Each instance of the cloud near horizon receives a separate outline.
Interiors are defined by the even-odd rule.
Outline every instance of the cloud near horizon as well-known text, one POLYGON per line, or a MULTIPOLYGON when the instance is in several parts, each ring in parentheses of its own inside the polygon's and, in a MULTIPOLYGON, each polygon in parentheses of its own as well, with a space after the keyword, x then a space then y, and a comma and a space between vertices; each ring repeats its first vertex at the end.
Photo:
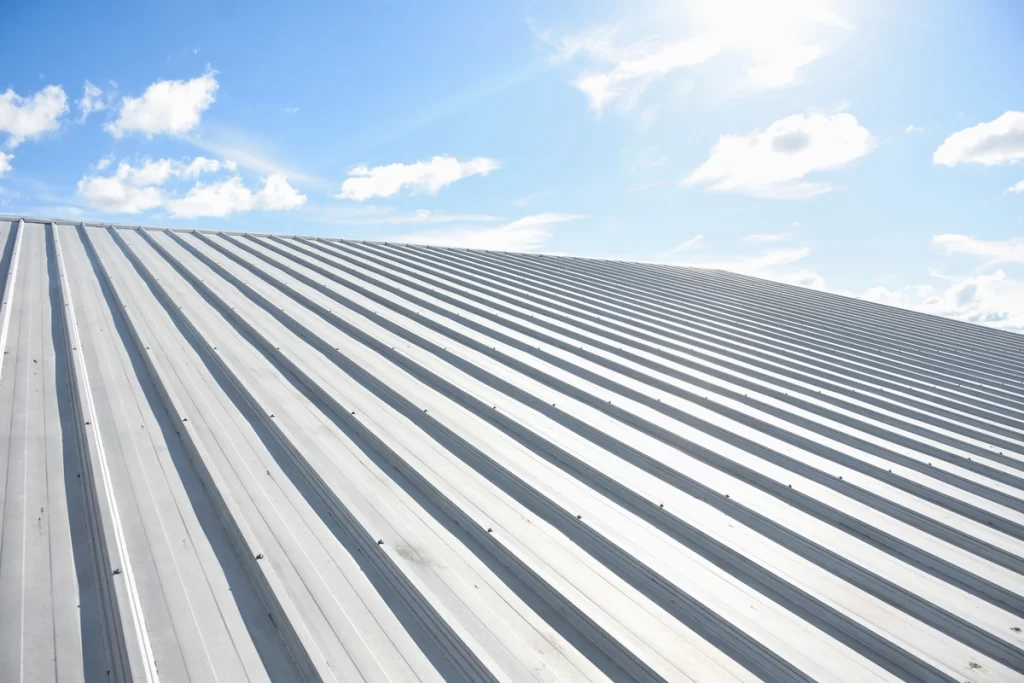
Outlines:
POLYGON ((485 176, 502 166, 494 159, 479 157, 461 163, 452 156, 436 156, 427 161, 421 161, 410 164, 398 163, 374 167, 358 166, 347 173, 350 177, 343 184, 337 198, 361 201, 377 197, 391 197, 407 187, 413 194, 421 192, 436 195, 440 190, 457 181, 475 175, 485 176))
MULTIPOLYGON (((237 168, 234 162, 198 157, 187 163, 171 159, 147 160, 136 167, 125 161, 119 163, 114 174, 109 176, 85 175, 77 184, 78 193, 92 209, 108 212, 135 214, 163 207, 175 218, 224 217, 233 213, 254 210, 277 211, 297 208, 306 202, 306 196, 291 186, 284 175, 272 174, 266 177, 261 188, 254 191, 244 185, 240 176, 236 174, 224 180, 211 183, 197 182, 182 196, 164 190, 163 186, 171 180, 194 180, 204 173, 236 172, 237 168)), ((104 170, 109 164, 108 159, 96 164, 96 170, 104 170)))
POLYGON ((537 249, 549 240, 551 236, 550 228, 555 225, 586 218, 582 215, 561 213, 543 213, 524 217, 503 225, 482 227, 474 226, 433 229, 397 236, 386 240, 392 242, 501 251, 531 251, 537 249))

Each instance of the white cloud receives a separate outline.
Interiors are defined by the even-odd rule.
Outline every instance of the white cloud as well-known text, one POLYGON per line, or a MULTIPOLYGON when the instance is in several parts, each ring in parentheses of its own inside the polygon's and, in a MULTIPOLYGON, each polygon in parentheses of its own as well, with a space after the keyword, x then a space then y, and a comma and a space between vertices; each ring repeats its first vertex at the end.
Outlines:
POLYGON ((954 166, 960 163, 976 163, 988 166, 1016 162, 1024 159, 1024 112, 1016 111, 1008 111, 995 120, 979 124, 952 134, 938 147, 933 156, 933 163, 939 165, 954 166))
POLYGON ((194 129, 200 122, 202 113, 214 102, 218 84, 213 71, 209 70, 203 75, 188 81, 160 81, 149 86, 140 98, 126 97, 122 98, 118 119, 104 128, 114 136, 119 138, 130 132, 140 132, 150 137, 159 133, 182 134, 194 129))
POLYGON ((233 213, 254 210, 278 211, 297 208, 306 202, 306 196, 292 187, 283 175, 271 175, 266 180, 263 187, 255 193, 244 186, 240 177, 235 176, 225 181, 211 184, 198 183, 188 191, 186 195, 179 199, 170 199, 165 203, 172 216, 185 218, 206 217, 223 217, 233 213))
POLYGON ((439 224, 460 222, 465 223, 492 222, 500 219, 496 216, 481 214, 464 214, 450 213, 443 211, 433 211, 425 209, 419 209, 409 213, 390 213, 384 216, 355 222, 386 224, 439 224))
POLYGON ((923 128, 919 127, 915 125, 909 125, 904 128, 904 132, 908 134, 917 133, 923 132, 923 128))
POLYGON ((464 162, 449 156, 436 156, 428 161, 422 161, 411 164, 396 163, 377 167, 358 166, 349 172, 349 177, 343 184, 338 198, 362 201, 375 197, 391 197, 406 186, 413 192, 426 192, 434 195, 441 189, 461 179, 474 175, 485 175, 501 167, 496 160, 480 157, 464 162))
POLYGON ((726 135, 721 137, 711 152, 709 159, 682 182, 684 186, 705 185, 711 192, 737 192, 760 197, 807 198, 830 191, 833 187, 827 182, 804 180, 810 174, 839 168, 869 153, 876 145, 875 138, 851 114, 839 113, 830 116, 822 114, 794 115, 774 122, 765 131, 754 131, 746 135, 726 135))
POLYGON ((604 44, 585 44, 581 47, 595 57, 617 55, 616 63, 611 69, 587 72, 575 80, 574 85, 587 96, 589 105, 599 116, 607 105, 614 101, 620 101, 624 110, 631 108, 654 80, 680 68, 695 66, 709 60, 720 51, 719 41, 709 38, 679 41, 655 46, 636 46, 620 51, 614 50, 604 44))
POLYGON ((179 169, 179 176, 186 178, 197 178, 200 174, 205 172, 210 173, 225 170, 233 171, 237 170, 237 165, 232 161, 221 161, 200 156, 195 158, 187 165, 179 169))
POLYGON ((723 270, 736 273, 752 275, 760 275, 778 267, 791 264, 802 260, 808 256, 811 252, 810 248, 803 248, 771 249, 761 253, 724 259, 710 260, 687 260, 683 261, 675 260, 672 264, 710 269, 723 270))
MULTIPOLYGON (((225 216, 235 212, 253 210, 282 210, 293 209, 305 203, 306 197, 291 186, 283 175, 271 175, 267 177, 262 188, 255 192, 246 187, 237 175, 223 181, 207 184, 198 182, 180 197, 162 188, 171 180, 193 180, 201 174, 223 171, 237 171, 234 162, 198 157, 188 163, 171 159, 147 160, 137 166, 121 161, 112 176, 85 176, 78 183, 78 192, 92 208, 118 213, 136 213, 162 207, 176 217, 225 216)), ((108 158, 96 163, 95 170, 100 171, 108 167, 112 161, 108 158)))
MULTIPOLYGON (((78 192, 89 205, 97 209, 113 212, 134 214, 162 206, 165 200, 164 192, 160 187, 173 176, 180 176, 184 167, 181 163, 170 159, 162 159, 154 161, 147 160, 137 167, 123 161, 119 163, 113 176, 86 176, 79 180, 77 186, 78 192)), ((105 170, 111 163, 110 158, 104 158, 94 166, 98 170, 105 170)))
POLYGON ((102 90, 87 80, 84 84, 83 93, 83 97, 76 102, 80 112, 79 122, 83 123, 91 113, 105 110, 107 108, 102 96, 103 94, 102 90))
POLYGON ((650 86, 657 80, 680 70, 699 66, 722 54, 737 55, 744 70, 736 85, 743 89, 764 89, 782 87, 798 82, 800 69, 817 60, 829 50, 836 30, 850 31, 854 26, 830 9, 828 0, 780 0, 768 3, 757 0, 720 0, 713 2, 691 0, 682 5, 685 18, 677 23, 662 22, 660 38, 652 39, 649 35, 623 38, 623 27, 599 28, 551 41, 548 35, 540 36, 556 45, 558 61, 581 57, 591 62, 589 68, 573 84, 586 95, 589 104, 598 116, 612 103, 624 111, 631 109, 650 86))
POLYGON ((284 175, 290 179, 321 188, 326 191, 335 188, 336 184, 281 163, 272 154, 274 142, 238 129, 206 124, 202 136, 186 135, 182 138, 202 150, 217 157, 235 160, 239 166, 256 172, 264 176, 279 174, 284 175))
POLYGON ((689 239, 684 241, 665 252, 665 256, 667 256, 678 253, 697 249, 702 243, 704 239, 704 234, 699 234, 689 239))
MULTIPOLYGON (((1001 268, 987 273, 981 272, 964 276, 949 276, 933 273, 943 284, 919 284, 893 290, 882 287, 875 287, 860 295, 864 299, 979 324, 1020 332, 1024 332, 1024 281, 1015 278, 1001 268)), ((1024 238, 1011 238, 1004 240, 981 240, 958 234, 942 234, 933 236, 931 244, 945 254, 971 256, 984 260, 979 271, 999 263, 1024 263, 1024 238)))
POLYGON ((6 154, 0 151, 0 176, 12 169, 10 162, 14 157, 14 154, 6 154))
POLYGON ((104 170, 110 166, 114 160, 112 156, 108 156, 100 159, 94 166, 95 170, 104 170))
POLYGON ((792 237, 792 233, 775 233, 771 234, 767 233, 757 233, 744 236, 742 241, 753 244, 760 244, 784 241, 792 237))
POLYGON ((283 111, 288 114, 293 114, 298 113, 299 109, 298 107, 285 107, 283 111))
POLYGON ((687 259, 669 258, 662 261, 674 265, 726 271, 816 289, 825 289, 825 279, 816 272, 806 269, 795 269, 791 267, 804 259, 811 254, 811 249, 806 247, 776 248, 752 254, 716 259, 687 259))
POLYGON ((1024 180, 1023 180, 1010 187, 1005 191, 1008 193, 1024 193, 1024 180))
POLYGON ((159 187, 151 186, 140 187, 133 184, 126 178, 116 175, 111 177, 87 176, 79 180, 77 186, 78 193, 93 208, 110 212, 134 214, 161 206, 164 201, 163 191, 159 187))
POLYGON ((66 93, 60 86, 49 85, 29 97, 22 97, 10 89, 0 95, 0 131, 8 134, 7 146, 13 149, 26 139, 36 138, 59 128, 61 116, 68 112, 66 93))
MULTIPOLYGON (((859 292, 839 291, 834 293, 913 310, 1024 333, 1024 281, 1011 277, 1001 269, 990 273, 951 277, 933 274, 945 284, 919 284, 897 289, 878 287, 859 292)), ((681 266, 717 269, 830 292, 823 277, 811 269, 797 267, 812 252, 808 247, 782 249, 770 249, 755 254, 719 259, 663 259, 667 263, 681 266)), ((1024 262, 1024 239, 988 242, 957 235, 937 235, 932 242, 948 253, 967 254, 991 259, 999 258, 1004 261, 1024 262)))
POLYGON ((941 234, 933 236, 931 243, 946 254, 970 255, 985 258, 988 265, 1005 262, 1015 262, 1024 263, 1024 238, 1012 238, 1005 240, 980 240, 965 235, 955 234, 941 234))
POLYGON ((992 273, 960 277, 944 278, 948 284, 941 286, 926 284, 909 286, 902 289, 892 290, 882 287, 872 288, 859 296, 863 299, 927 313, 1013 331, 1024 332, 1024 281, 1013 279, 1000 269, 992 273))
POLYGON ((388 241, 437 246, 445 246, 506 251, 531 251, 541 246, 550 239, 550 226, 583 218, 582 214, 544 213, 524 217, 501 226, 434 229, 395 237, 388 241))

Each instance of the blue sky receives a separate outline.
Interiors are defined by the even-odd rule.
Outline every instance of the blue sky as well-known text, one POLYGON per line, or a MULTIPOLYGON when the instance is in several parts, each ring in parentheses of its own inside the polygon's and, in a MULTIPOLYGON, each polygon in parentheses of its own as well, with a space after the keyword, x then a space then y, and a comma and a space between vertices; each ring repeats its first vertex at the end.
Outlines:
POLYGON ((143 224, 271 231, 576 254, 721 267, 1016 330, 1024 329, 1024 136, 1024 5, 1014 2, 922 1, 632 2, 289 2, 271 6, 204 3, 16 3, 4 11, 5 34, 15 39, 0 65, 0 213, 143 224))

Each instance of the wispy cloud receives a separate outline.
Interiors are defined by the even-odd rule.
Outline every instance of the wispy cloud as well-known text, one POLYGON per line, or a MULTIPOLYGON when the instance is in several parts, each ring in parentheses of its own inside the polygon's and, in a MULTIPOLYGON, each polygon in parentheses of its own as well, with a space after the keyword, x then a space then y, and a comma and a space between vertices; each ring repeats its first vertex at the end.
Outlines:
POLYGON ((238 129, 204 124, 202 135, 192 134, 181 136, 181 139, 214 156, 234 160, 240 167, 265 175, 283 175, 298 183, 326 191, 337 185, 316 175, 301 171, 275 158, 274 144, 266 140, 238 129))
POLYGON ((551 228, 558 224, 581 219, 586 217, 578 214, 544 213, 524 217, 500 226, 470 226, 428 230, 392 237, 388 241, 438 246, 445 246, 505 251, 529 251, 539 248, 551 238, 551 228))
POLYGON ((94 85, 90 81, 86 80, 83 87, 83 97, 76 101, 80 114, 78 122, 83 124, 91 113, 105 110, 107 106, 102 89, 94 85))
POLYGON ((611 105, 624 112, 633 108, 652 84, 672 73, 701 66, 723 54, 736 55, 743 69, 733 88, 759 90, 782 87, 798 82, 800 70, 823 56, 836 42, 836 31, 845 32, 854 28, 851 23, 832 10, 826 0, 783 0, 767 3, 756 0, 722 0, 707 2, 692 1, 682 3, 687 19, 678 25, 688 27, 688 32, 674 34, 663 26, 659 35, 638 35, 625 24, 590 28, 578 33, 554 37, 549 31, 535 31, 539 37, 555 47, 555 61, 584 60, 587 65, 583 73, 574 79, 573 85, 585 95, 591 108, 598 117, 611 105))
POLYGON ((792 233, 755 233, 753 234, 749 234, 743 237, 743 241, 752 244, 761 244, 785 241, 792 237, 792 233))
POLYGON ((959 234, 942 234, 933 236, 932 244, 946 254, 969 255, 986 259, 986 265, 1011 262, 1024 263, 1024 238, 1012 238, 1004 240, 982 240, 959 234))
POLYGON ((663 256, 667 258, 672 255, 682 252, 695 250, 703 243, 704 237, 703 233, 686 240, 666 251, 663 256))
POLYGON ((752 255, 746 255, 722 259, 696 260, 674 260, 674 264, 711 269, 715 269, 744 274, 759 274, 779 266, 788 265, 805 259, 811 252, 810 248, 804 247, 797 248, 785 248, 772 249, 752 255))
POLYGON ((461 162, 451 156, 436 156, 428 160, 409 164, 397 163, 373 167, 359 166, 349 171, 349 177, 342 185, 338 198, 362 201, 377 197, 391 197, 406 187, 413 193, 437 194, 440 190, 457 181, 475 175, 485 176, 501 167, 497 160, 481 157, 461 162))
POLYGON ((501 217, 487 214, 468 214, 422 209, 411 211, 400 211, 391 206, 369 205, 333 205, 310 207, 307 212, 318 222, 340 225, 436 225, 459 223, 468 224, 491 223, 503 220, 501 217))

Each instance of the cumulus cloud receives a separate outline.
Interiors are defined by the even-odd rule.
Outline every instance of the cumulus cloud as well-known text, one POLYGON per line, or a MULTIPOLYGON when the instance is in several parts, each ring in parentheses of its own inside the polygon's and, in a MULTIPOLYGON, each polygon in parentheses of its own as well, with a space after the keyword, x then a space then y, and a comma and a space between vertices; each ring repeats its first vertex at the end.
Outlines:
POLYGON ((202 173, 212 173, 222 170, 237 171, 237 165, 232 161, 220 161, 199 156, 192 160, 189 164, 179 167, 178 175, 185 178, 196 178, 202 173))
POLYGON ((157 166, 136 169, 122 162, 114 176, 86 176, 78 181, 77 188, 79 195, 93 208, 105 211, 134 214, 161 206, 164 200, 164 193, 159 187, 138 182, 142 179, 158 177, 157 166))
POLYGON ((254 210, 278 211, 297 208, 306 202, 307 197, 289 184, 283 175, 272 175, 267 177, 262 188, 255 192, 244 186, 240 177, 235 176, 225 181, 209 184, 197 183, 181 199, 168 199, 165 206, 173 216, 185 218, 206 217, 223 217, 233 213, 254 210))
POLYGON ((1024 180, 1018 182, 1014 185, 1006 189, 1006 193, 1024 193, 1024 180))
POLYGON ((12 169, 10 162, 14 157, 14 154, 5 154, 4 152, 0 152, 0 176, 12 169))
MULTIPOLYGON (((245 186, 238 175, 213 183, 196 182, 182 197, 163 188, 172 180, 193 180, 203 173, 226 171, 235 172, 237 167, 233 162, 198 157, 188 162, 169 159, 147 160, 136 166, 124 161, 119 163, 114 174, 109 176, 87 175, 78 182, 78 194, 93 208, 114 213, 137 213, 158 208, 166 208, 174 217, 222 217, 236 212, 254 210, 282 210, 293 209, 305 203, 306 197, 289 184, 284 175, 274 174, 268 176, 259 190, 254 191, 245 186)), ((94 167, 100 172, 109 166, 110 160, 104 159, 94 167)))
POLYGON ((737 192, 760 197, 807 198, 830 191, 832 187, 830 183, 804 179, 809 175, 842 167, 870 153, 876 145, 875 138, 850 113, 840 113, 829 116, 823 114, 795 115, 776 121, 763 131, 754 131, 746 135, 723 135, 712 150, 709 159, 681 182, 685 186, 702 185, 715 192, 737 192))
POLYGON ((79 122, 84 123, 87 118, 91 113, 106 110, 106 105, 103 99, 103 93, 101 89, 87 80, 84 84, 83 93, 83 97, 76 102, 80 113, 79 122))
POLYGON ((104 128, 118 139, 127 133, 140 132, 149 137, 158 133, 182 134, 194 129, 200 122, 202 113, 213 104, 218 86, 214 71, 209 70, 202 75, 187 81, 177 80, 160 81, 149 86, 141 97, 122 97, 118 118, 104 128))
POLYGON ((908 134, 919 133, 923 132, 923 128, 911 124, 904 128, 904 132, 908 134))
POLYGON ((68 112, 67 98, 63 89, 56 85, 49 85, 29 97, 22 97, 10 89, 0 95, 0 132, 8 133, 7 146, 13 149, 25 140, 39 137, 60 127, 60 118, 68 112))
POLYGON ((1024 263, 1024 238, 1012 238, 1005 240, 981 240, 959 234, 942 234, 933 236, 932 244, 946 254, 968 255, 985 258, 988 264, 1013 262, 1024 263))
POLYGON ((743 69, 735 84, 739 89, 758 90, 783 87, 799 82, 799 71, 820 58, 831 49, 836 33, 851 30, 854 26, 830 8, 828 0, 783 0, 767 3, 756 0, 720 0, 714 3, 691 0, 682 4, 685 20, 673 25, 690 27, 689 35, 673 35, 663 27, 660 37, 630 35, 624 26, 596 28, 554 39, 546 33, 540 36, 556 47, 558 61, 580 58, 589 62, 585 71, 572 82, 586 97, 591 108, 599 117, 608 106, 615 104, 622 111, 630 110, 653 83, 673 73, 699 66, 723 54, 735 56, 743 69))
POLYGON ((938 147, 933 156, 933 163, 938 165, 955 166, 961 163, 976 163, 988 166, 1017 162, 1024 159, 1024 111, 1008 111, 992 121, 979 124, 952 134, 938 147))
POLYGON ((428 245, 508 251, 532 251, 545 243, 551 238, 550 228, 554 225, 585 218, 581 215, 560 213, 543 213, 524 217, 500 226, 478 227, 480 226, 435 229, 398 236, 388 241, 428 245))
POLYGON ((431 159, 410 164, 396 163, 375 167, 359 166, 349 171, 349 177, 343 184, 338 198, 362 201, 375 197, 389 197, 408 187, 413 193, 420 192, 435 194, 445 187, 461 179, 474 175, 486 175, 501 167, 497 160, 481 157, 462 162, 451 156, 436 156, 431 159))

